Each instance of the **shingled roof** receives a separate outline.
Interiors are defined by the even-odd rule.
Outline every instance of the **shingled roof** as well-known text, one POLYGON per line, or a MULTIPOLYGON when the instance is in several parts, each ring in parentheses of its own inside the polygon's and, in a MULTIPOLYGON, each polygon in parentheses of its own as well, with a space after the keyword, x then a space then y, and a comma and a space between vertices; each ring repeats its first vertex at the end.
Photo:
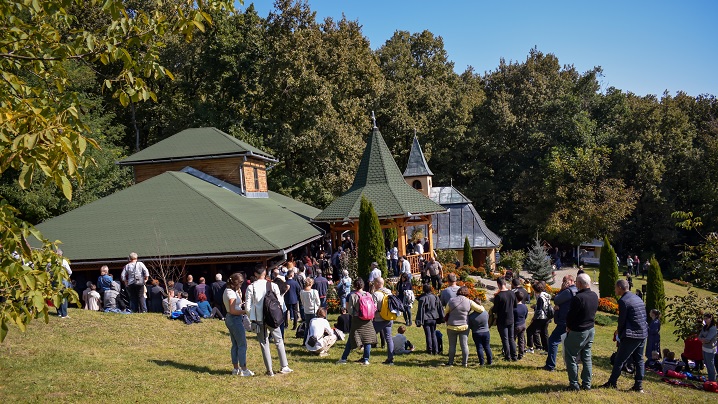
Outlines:
POLYGON ((329 222, 357 219, 359 215, 361 196, 363 195, 372 202, 379 218, 402 217, 443 212, 445 209, 410 186, 405 181, 379 130, 374 128, 369 138, 352 186, 341 196, 335 200, 314 219, 318 221, 329 222))
POLYGON ((264 160, 277 161, 273 156, 214 127, 192 128, 184 130, 145 149, 134 154, 118 163, 122 165, 127 165, 178 160, 188 160, 194 158, 201 158, 224 157, 242 155, 253 156, 264 160))
POLYGON ((406 169, 403 175, 404 177, 425 176, 433 176, 433 174, 429 168, 422 150, 416 135, 415 134, 406 169))
POLYGON ((309 222, 320 210, 270 191, 269 198, 252 199, 187 173, 169 171, 42 223, 36 227, 50 240, 61 239, 65 255, 74 261, 122 261, 133 250, 144 258, 162 256, 182 257, 223 255, 241 256, 278 255, 284 250, 319 238, 324 232, 309 222))
POLYGON ((435 239, 435 249, 463 249, 465 238, 468 238, 472 248, 497 248, 501 243, 501 238, 489 229, 469 199, 452 186, 448 187, 432 187, 431 192, 431 199, 449 209, 449 213, 433 216, 433 226, 437 233, 435 239))

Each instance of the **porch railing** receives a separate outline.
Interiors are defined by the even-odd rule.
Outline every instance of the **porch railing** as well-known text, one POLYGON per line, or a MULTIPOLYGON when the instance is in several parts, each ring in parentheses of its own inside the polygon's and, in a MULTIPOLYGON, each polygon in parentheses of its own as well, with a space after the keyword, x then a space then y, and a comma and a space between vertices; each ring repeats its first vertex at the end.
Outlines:
POLYGON ((422 267, 423 261, 428 260, 432 253, 430 252, 420 254, 415 254, 407 256, 409 262, 411 267, 412 274, 419 274, 422 267))

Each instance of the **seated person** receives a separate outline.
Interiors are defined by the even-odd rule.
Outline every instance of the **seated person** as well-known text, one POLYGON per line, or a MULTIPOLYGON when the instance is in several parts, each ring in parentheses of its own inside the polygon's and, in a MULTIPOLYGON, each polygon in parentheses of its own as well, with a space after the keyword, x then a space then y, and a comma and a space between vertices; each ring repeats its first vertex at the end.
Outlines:
POLYGON ((651 353, 651 357, 645 364, 646 368, 652 369, 658 371, 662 371, 662 365, 660 360, 661 358, 661 354, 657 351, 652 351, 651 353))
POLYGON ((668 352, 665 356, 662 365, 662 370, 665 374, 668 370, 672 370, 678 372, 682 371, 685 367, 685 363, 676 359, 675 356, 676 356, 675 352, 668 352))
POLYGON ((406 354, 410 353, 414 351, 414 347, 412 343, 406 338, 405 333, 407 329, 405 325, 401 325, 398 329, 398 334, 393 337, 394 349, 394 354, 406 354))
POLYGON ((189 295, 188 292, 180 292, 180 299, 176 301, 176 306, 175 310, 180 311, 184 308, 188 306, 197 306, 197 303, 191 302, 188 298, 189 295))
POLYGON ((166 315, 171 315, 172 311, 176 311, 177 303, 179 299, 175 297, 176 292, 174 289, 170 289, 167 298, 163 299, 163 313, 166 315))
POLYGON ((351 324, 351 315, 347 314, 347 311, 345 307, 342 307, 340 311, 341 313, 337 320, 334 326, 339 330, 345 334, 347 334, 350 332, 351 324))
POLYGON ((100 307, 100 294, 96 290, 96 285, 92 284, 90 286, 90 292, 86 296, 85 305, 84 309, 94 311, 98 311, 100 307))
POLYGON ((120 293, 120 286, 118 282, 112 280, 111 286, 109 290, 105 291, 104 296, 104 309, 107 310, 109 309, 112 310, 118 309, 117 302, 118 297, 120 293))
POLYGON ((305 347, 308 351, 316 353, 323 357, 329 355, 328 351, 335 342, 336 342, 337 338, 326 319, 326 309, 321 307, 317 310, 316 317, 311 320, 308 327, 308 336, 306 340, 305 347))
POLYGON ((212 308, 207 300, 206 293, 199 293, 197 297, 198 302, 197 304, 200 315, 204 318, 213 318, 215 317, 221 320, 225 320, 221 313, 217 307, 212 308))

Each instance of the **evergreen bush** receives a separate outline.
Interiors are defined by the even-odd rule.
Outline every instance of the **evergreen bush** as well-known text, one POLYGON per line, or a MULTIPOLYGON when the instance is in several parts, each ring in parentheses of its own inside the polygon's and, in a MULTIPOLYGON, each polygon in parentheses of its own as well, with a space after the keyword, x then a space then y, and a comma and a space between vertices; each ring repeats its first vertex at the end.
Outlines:
POLYGON ((619 278, 619 273, 617 260, 615 251, 606 236, 604 239, 604 245, 601 251, 599 268, 600 270, 598 278, 600 297, 615 297, 615 285, 619 278))
POLYGON ((468 237, 465 237, 464 247, 463 252, 463 265, 466 266, 473 266, 473 256, 471 246, 468 237))
POLYGON ((660 266, 654 256, 649 261, 650 265, 649 267, 646 288, 646 299, 645 297, 647 315, 652 309, 657 309, 661 314, 661 323, 665 323, 665 301, 664 282, 660 266))
POLYGON ((368 279, 372 262, 377 262, 382 273, 383 279, 387 277, 386 253, 384 249, 384 242, 383 235, 378 217, 371 202, 362 195, 360 210, 359 222, 358 255, 358 275, 364 279, 368 279))
POLYGON ((543 281, 550 285, 553 278, 551 261, 549 256, 546 252, 537 234, 537 236, 534 241, 534 245, 529 249, 524 267, 528 272, 532 274, 532 279, 535 281, 543 281))

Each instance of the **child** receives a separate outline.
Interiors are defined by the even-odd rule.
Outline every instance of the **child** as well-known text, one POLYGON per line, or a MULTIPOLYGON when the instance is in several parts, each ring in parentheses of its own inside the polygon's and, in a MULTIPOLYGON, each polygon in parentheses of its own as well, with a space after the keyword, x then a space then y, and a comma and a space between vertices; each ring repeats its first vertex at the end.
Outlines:
POLYGON ((661 352, 660 343, 660 312, 656 309, 652 309, 649 314, 650 318, 648 325, 648 334, 646 346, 646 355, 648 359, 651 359, 650 354, 654 351, 661 352))
MULTIPOLYGON (((514 314, 514 333, 515 337, 518 341, 517 345, 518 355, 518 360, 522 359, 526 350, 526 319, 528 315, 528 308, 523 302, 523 294, 518 291, 514 294, 516 295, 517 305, 513 310, 514 314)), ((533 353, 533 350, 529 351, 533 353)))
POLYGON ((681 361, 675 360, 675 352, 669 352, 665 356, 662 365, 662 369, 665 375, 668 370, 672 370, 678 372, 682 371, 685 365, 685 363, 681 361))
POLYGON ((652 350, 650 359, 647 361, 645 367, 657 371, 662 371, 662 365, 660 361, 661 357, 661 353, 657 351, 653 351, 652 350))
POLYGON ((404 334, 406 331, 406 325, 401 325, 398 329, 398 334, 393 337, 394 349, 394 354, 406 354, 410 353, 414 351, 414 347, 412 343, 408 340, 404 334))

